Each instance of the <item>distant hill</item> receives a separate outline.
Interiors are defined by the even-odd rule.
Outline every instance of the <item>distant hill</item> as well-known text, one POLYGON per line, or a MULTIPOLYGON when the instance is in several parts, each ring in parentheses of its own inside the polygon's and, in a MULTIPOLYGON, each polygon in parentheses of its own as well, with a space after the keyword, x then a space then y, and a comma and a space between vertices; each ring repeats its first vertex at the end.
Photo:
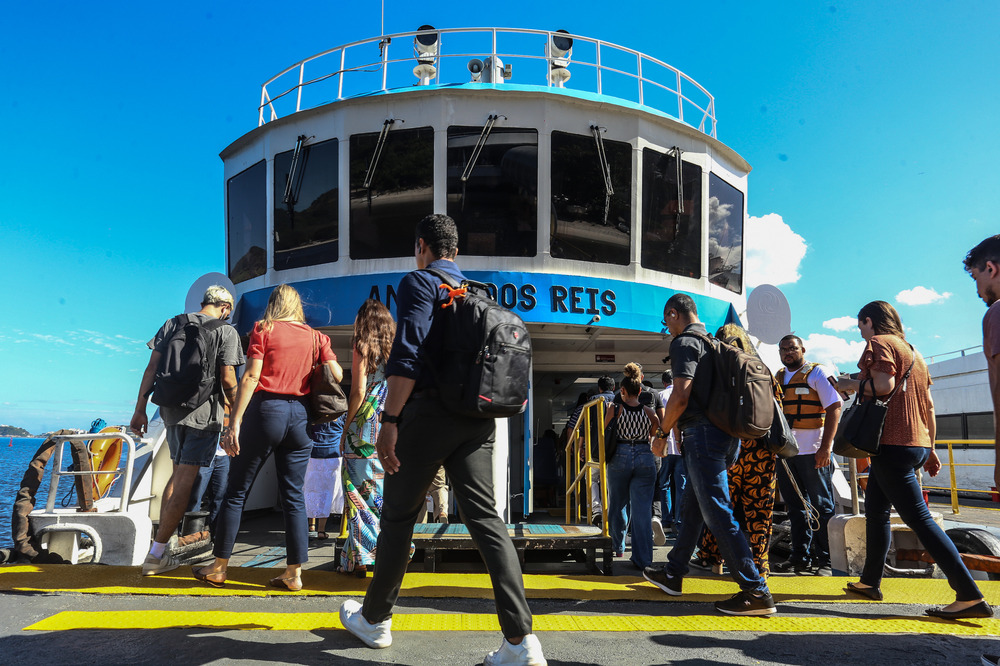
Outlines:
POLYGON ((31 437, 31 433, 25 429, 13 426, 5 425, 0 425, 0 436, 7 437, 31 437))

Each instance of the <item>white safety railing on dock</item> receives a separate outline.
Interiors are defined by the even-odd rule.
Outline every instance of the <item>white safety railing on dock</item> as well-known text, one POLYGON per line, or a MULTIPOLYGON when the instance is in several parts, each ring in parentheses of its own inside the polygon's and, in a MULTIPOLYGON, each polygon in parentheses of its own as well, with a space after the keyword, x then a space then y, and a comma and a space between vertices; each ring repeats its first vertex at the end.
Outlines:
POLYGON ((421 55, 420 65, 431 62, 433 72, 426 81, 440 86, 472 82, 468 63, 472 58, 510 68, 510 78, 488 83, 490 74, 476 85, 502 87, 506 83, 558 87, 616 97, 664 112, 716 138, 715 98, 692 78, 666 63, 629 48, 574 34, 542 30, 499 28, 447 28, 386 35, 345 44, 311 56, 283 70, 262 85, 258 117, 259 125, 309 108, 355 96, 416 86, 414 38, 437 35, 437 53, 432 56, 421 55), (573 40, 570 56, 548 56, 546 46, 554 37, 573 40), (570 76, 561 85, 549 76, 553 61, 570 76))
POLYGON ((46 502, 45 513, 54 513, 59 481, 62 476, 86 476, 95 477, 107 474, 122 475, 122 482, 120 503, 116 511, 121 512, 126 512, 129 504, 136 448, 132 437, 124 432, 111 434, 105 433, 95 433, 53 436, 55 442, 55 463, 51 471, 50 487, 46 502), (64 446, 66 442, 75 441, 108 440, 120 438, 126 445, 124 466, 120 461, 114 470, 64 470, 62 466, 64 446))

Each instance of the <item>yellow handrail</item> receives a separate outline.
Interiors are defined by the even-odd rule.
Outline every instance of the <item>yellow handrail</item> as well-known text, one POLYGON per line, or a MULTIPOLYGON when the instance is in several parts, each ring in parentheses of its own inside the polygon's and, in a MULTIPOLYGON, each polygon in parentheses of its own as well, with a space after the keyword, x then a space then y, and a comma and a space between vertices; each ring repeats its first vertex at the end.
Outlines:
POLYGON ((589 525, 590 508, 593 503, 592 491, 593 481, 593 472, 597 469, 600 485, 600 497, 602 509, 602 536, 609 537, 609 524, 606 462, 604 432, 605 402, 603 398, 598 397, 585 404, 582 409, 576 423, 571 431, 564 451, 566 458, 566 487, 565 494, 566 516, 565 521, 567 525, 581 522, 580 505, 581 498, 580 483, 586 483, 587 522, 589 525), (602 425, 596 434, 591 431, 591 418, 592 410, 596 410, 597 422, 602 425), (592 443, 596 440, 599 460, 592 460, 592 443))
POLYGON ((960 511, 958 496, 958 491, 969 492, 992 493, 993 491, 986 491, 975 489, 966 489, 957 487, 956 473, 955 468, 960 466, 965 467, 991 467, 990 463, 956 463, 954 460, 953 445, 957 444, 964 445, 974 444, 979 445, 993 445, 995 440, 983 439, 967 440, 955 439, 943 440, 937 439, 935 443, 935 448, 941 445, 946 445, 948 452, 948 462, 942 464, 949 466, 950 488, 935 486, 923 486, 926 488, 938 490, 950 490, 951 503, 953 515, 958 515, 960 511))

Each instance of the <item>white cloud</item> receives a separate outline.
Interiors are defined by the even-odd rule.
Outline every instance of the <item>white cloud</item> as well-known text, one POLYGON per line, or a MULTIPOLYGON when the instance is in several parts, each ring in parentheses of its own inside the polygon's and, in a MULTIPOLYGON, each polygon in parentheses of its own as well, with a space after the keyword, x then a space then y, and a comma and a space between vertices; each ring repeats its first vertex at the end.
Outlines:
MULTIPOLYGON (((828 367, 833 371, 837 371, 853 373, 857 371, 857 362, 860 358, 865 346, 864 341, 849 341, 837 336, 813 333, 802 341, 806 350, 805 355, 806 361, 820 363, 828 367)), ((777 349, 777 345, 761 344, 759 348, 760 356, 765 363, 774 372, 783 367, 777 349)))
POLYGON ((897 302, 907 305, 913 306, 930 304, 948 299, 952 295, 949 291, 940 294, 932 288, 927 288, 922 286, 918 286, 911 289, 901 291, 895 297, 897 302))
POLYGON ((857 317, 851 316, 843 316, 828 320, 827 320, 822 323, 823 327, 834 331, 841 332, 847 331, 856 328, 858 322, 857 317))
POLYGON ((790 228, 778 214, 773 213, 758 217, 749 216, 746 234, 746 283, 751 287, 763 284, 781 285, 797 282, 801 277, 798 270, 807 248, 806 240, 790 228))

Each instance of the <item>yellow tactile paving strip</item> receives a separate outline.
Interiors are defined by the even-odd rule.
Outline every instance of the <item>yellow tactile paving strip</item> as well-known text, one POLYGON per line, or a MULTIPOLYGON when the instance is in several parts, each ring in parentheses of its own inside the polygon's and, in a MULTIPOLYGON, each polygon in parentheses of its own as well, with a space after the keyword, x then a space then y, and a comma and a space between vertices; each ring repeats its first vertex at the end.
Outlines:
MULTIPOLYGON (((189 596, 267 596, 272 595, 363 596, 370 580, 324 571, 304 571, 303 578, 305 589, 298 593, 268 587, 268 580, 284 569, 234 568, 224 589, 214 588, 194 580, 186 567, 160 576, 141 577, 136 567, 44 565, 0 566, 0 591, 189 596)), ((684 582, 683 597, 670 597, 640 577, 628 576, 526 574, 524 580, 528 598, 558 600, 696 602, 718 600, 739 591, 730 578, 689 576, 684 582)), ((414 572, 405 576, 401 593, 403 597, 493 599, 492 588, 487 574, 435 573, 414 572)), ((842 591, 848 577, 773 577, 769 579, 772 594, 778 603, 801 602, 828 603, 878 603, 842 591)), ((954 593, 943 579, 893 579, 884 579, 882 587, 886 603, 943 604, 954 600, 954 593)), ((979 581, 980 588, 991 604, 1000 605, 1000 581, 979 581)))
MULTIPOLYGON (((993 619, 953 622, 928 618, 888 617, 880 618, 822 617, 787 617, 753 618, 712 615, 672 617, 638 615, 590 616, 568 615, 535 615, 533 631, 656 632, 725 632, 736 631, 798 633, 872 633, 970 635, 997 635, 1000 631, 1000 620, 993 619)), ((25 630, 48 631, 77 630, 141 630, 198 627, 227 630, 285 630, 306 631, 343 629, 337 613, 254 613, 220 612, 134 611, 126 613, 112 611, 66 611, 29 626, 25 630)), ((393 618, 392 631, 500 631, 495 615, 475 614, 422 614, 396 613, 393 618)))

